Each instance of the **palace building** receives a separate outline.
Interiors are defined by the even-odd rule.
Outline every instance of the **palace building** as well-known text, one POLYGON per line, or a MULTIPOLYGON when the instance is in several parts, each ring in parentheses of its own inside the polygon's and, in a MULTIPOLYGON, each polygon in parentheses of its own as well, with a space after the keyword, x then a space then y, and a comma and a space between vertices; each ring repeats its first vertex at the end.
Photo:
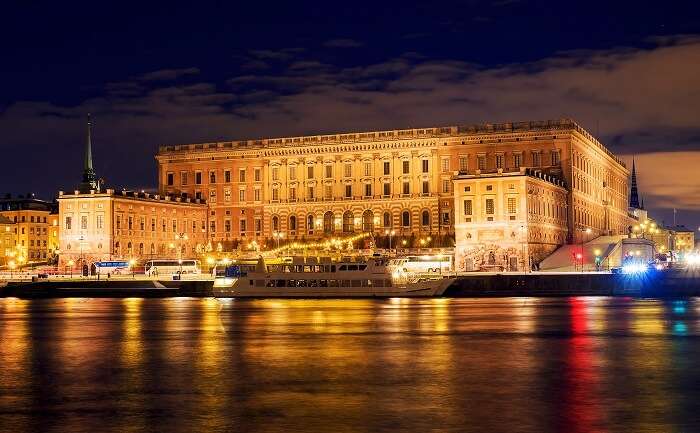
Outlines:
MULTIPOLYGON (((208 239, 219 242, 236 241, 282 235, 291 239, 327 237, 364 231, 375 233, 379 239, 390 228, 397 236, 451 238, 460 223, 462 195, 455 192, 455 184, 481 184, 486 175, 502 178, 511 177, 520 195, 518 204, 520 212, 536 201, 526 198, 528 188, 538 188, 556 196, 558 215, 550 231, 543 232, 548 243, 579 242, 587 229, 590 236, 626 233, 629 225, 628 206, 628 170, 623 162, 573 120, 559 120, 412 129, 162 146, 157 154, 159 191, 163 195, 185 195, 209 201, 208 239)), ((498 187, 508 196, 508 183, 498 180, 498 187)), ((524 224, 525 214, 517 213, 515 221, 524 224)), ((464 241, 459 232, 456 237, 457 246, 464 241)), ((510 243, 511 233, 503 234, 510 243)), ((496 221, 482 220, 481 225, 496 221)))
POLYGON ((89 119, 84 164, 83 180, 77 189, 71 192, 59 191, 60 253, 59 266, 86 266, 96 261, 120 259, 141 262, 150 258, 184 258, 195 257, 208 242, 206 234, 207 222, 207 207, 204 200, 186 197, 107 189, 100 185, 92 165, 92 147, 90 135, 90 124, 89 119))
POLYGON ((58 217, 55 203, 35 198, 33 194, 15 197, 7 196, 0 200, 0 215, 11 220, 14 224, 12 229, 16 232, 14 238, 16 244, 13 252, 9 253, 17 263, 38 263, 45 262, 53 258, 58 248, 58 217))

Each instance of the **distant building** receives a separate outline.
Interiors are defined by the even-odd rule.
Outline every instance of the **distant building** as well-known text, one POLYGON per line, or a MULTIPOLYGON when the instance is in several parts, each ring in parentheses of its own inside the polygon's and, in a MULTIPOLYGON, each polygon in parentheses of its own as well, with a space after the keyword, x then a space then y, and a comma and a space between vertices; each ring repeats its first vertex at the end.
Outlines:
POLYGON ((13 259, 17 252, 16 245, 17 247, 17 228, 18 224, 5 216, 0 215, 0 265, 7 265, 9 261, 13 259))
POLYGON ((692 251, 695 247, 695 240, 694 236, 695 234, 694 230, 688 228, 682 225, 678 225, 669 228, 672 234, 672 248, 677 251, 685 253, 692 251))
POLYGON ((454 178, 456 248, 455 253, 455 266, 458 271, 500 271, 505 270, 522 271, 541 261, 567 240, 568 192, 564 181, 538 170, 523 168, 519 171, 460 175, 454 178))
POLYGON ((38 199, 31 194, 25 196, 12 197, 8 196, 0 200, 0 216, 6 217, 16 224, 13 228, 17 230, 15 256, 23 262, 29 263, 36 262, 44 262, 52 258, 58 247, 58 219, 56 203, 38 199))
POLYGON ((60 226, 60 267, 72 263, 76 266, 89 265, 96 261, 118 259, 142 261, 151 258, 181 258, 194 257, 198 251, 206 248, 207 208, 204 200, 190 198, 184 195, 165 195, 131 191, 116 191, 112 189, 104 189, 98 180, 92 165, 92 147, 90 133, 91 125, 88 121, 83 178, 77 189, 72 192, 59 191, 58 202, 60 226))

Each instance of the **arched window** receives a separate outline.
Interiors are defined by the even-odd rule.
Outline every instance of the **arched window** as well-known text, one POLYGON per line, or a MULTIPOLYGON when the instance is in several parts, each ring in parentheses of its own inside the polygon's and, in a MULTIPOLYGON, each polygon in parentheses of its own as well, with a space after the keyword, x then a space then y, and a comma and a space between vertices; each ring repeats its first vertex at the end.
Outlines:
POLYGON ((410 212, 407 210, 406 210, 402 212, 402 226, 405 227, 410 227, 410 212))
POLYGON ((342 229, 344 233, 350 233, 354 231, 353 213, 352 212, 348 210, 348 211, 344 212, 342 219, 342 229))
MULTIPOLYGON (((117 254, 115 255, 120 256, 120 242, 116 241, 114 245, 114 254, 117 254)), ((68 246, 70 250, 70 243, 68 246)))
POLYGON ((388 212, 384 212, 383 217, 383 226, 387 228, 389 228, 393 226, 392 222, 392 218, 391 213, 387 211, 388 212))
POLYGON ((328 211, 324 214, 323 221, 323 226, 324 232, 325 234, 329 234, 333 232, 334 230, 334 216, 332 211, 328 211))
POLYGON ((374 216, 372 211, 368 209, 363 212, 362 217, 362 231, 365 232, 372 232, 374 229, 374 216))
POLYGON ((130 242, 128 242, 127 247, 128 254, 131 255, 133 251, 132 243, 130 242))
POLYGON ((309 235, 313 235, 314 231, 314 218, 313 214, 309 214, 307 217, 307 232, 309 235))
POLYGON ((151 255, 155 255, 155 245, 152 243, 151 242, 150 249, 150 253, 151 255))
POLYGON ((145 244, 141 243, 139 245, 139 255, 143 255, 144 253, 144 245, 145 244))
POLYGON ((430 226, 430 214, 428 210, 423 210, 422 214, 421 215, 421 222, 422 226, 430 226))
POLYGON ((297 220, 296 216, 293 215, 289 217, 289 230, 292 232, 296 232, 297 228, 297 220))
POLYGON ((279 230, 279 217, 275 215, 275 216, 272 217, 271 222, 272 226, 272 230, 275 232, 278 232, 279 230))

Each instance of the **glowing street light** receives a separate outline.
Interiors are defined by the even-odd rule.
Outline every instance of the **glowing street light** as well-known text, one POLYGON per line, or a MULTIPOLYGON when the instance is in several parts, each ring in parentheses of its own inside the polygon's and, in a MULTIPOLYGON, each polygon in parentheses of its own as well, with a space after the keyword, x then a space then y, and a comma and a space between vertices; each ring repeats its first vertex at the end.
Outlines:
POLYGON ((384 233, 389 236, 389 250, 391 250, 391 246, 392 238, 395 234, 395 230, 391 229, 386 229, 384 233))

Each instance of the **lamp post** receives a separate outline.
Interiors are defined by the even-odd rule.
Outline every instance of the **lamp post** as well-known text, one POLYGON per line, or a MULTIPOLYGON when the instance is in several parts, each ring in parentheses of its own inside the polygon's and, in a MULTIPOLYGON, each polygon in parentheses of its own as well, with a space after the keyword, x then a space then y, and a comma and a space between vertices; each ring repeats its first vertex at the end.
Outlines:
POLYGON ((389 250, 391 253, 392 242, 392 238, 395 234, 395 230, 391 229, 392 230, 386 229, 384 234, 389 236, 389 250))
POLYGON ((521 243, 523 259, 523 263, 525 270, 526 274, 530 271, 530 267, 529 256, 526 251, 526 227, 522 224, 519 229, 521 233, 521 243))
POLYGON ((16 265, 14 260, 9 261, 9 265, 8 263, 11 272, 10 279, 14 278, 13 277, 13 270, 15 269, 16 265))
POLYGON ((72 259, 70 261, 69 259, 68 265, 70 269, 70 278, 72 278, 73 267, 75 263, 72 259))
POLYGON ((188 240, 188 236, 183 232, 179 232, 181 233, 176 234, 175 238, 178 240, 178 255, 179 273, 182 274, 182 241, 184 240, 188 240))
POLYGON ((590 228, 584 228, 586 229, 581 229, 582 232, 580 246, 580 252, 581 272, 585 271, 584 270, 584 258, 583 249, 584 239, 584 235, 588 235, 592 232, 590 228))

